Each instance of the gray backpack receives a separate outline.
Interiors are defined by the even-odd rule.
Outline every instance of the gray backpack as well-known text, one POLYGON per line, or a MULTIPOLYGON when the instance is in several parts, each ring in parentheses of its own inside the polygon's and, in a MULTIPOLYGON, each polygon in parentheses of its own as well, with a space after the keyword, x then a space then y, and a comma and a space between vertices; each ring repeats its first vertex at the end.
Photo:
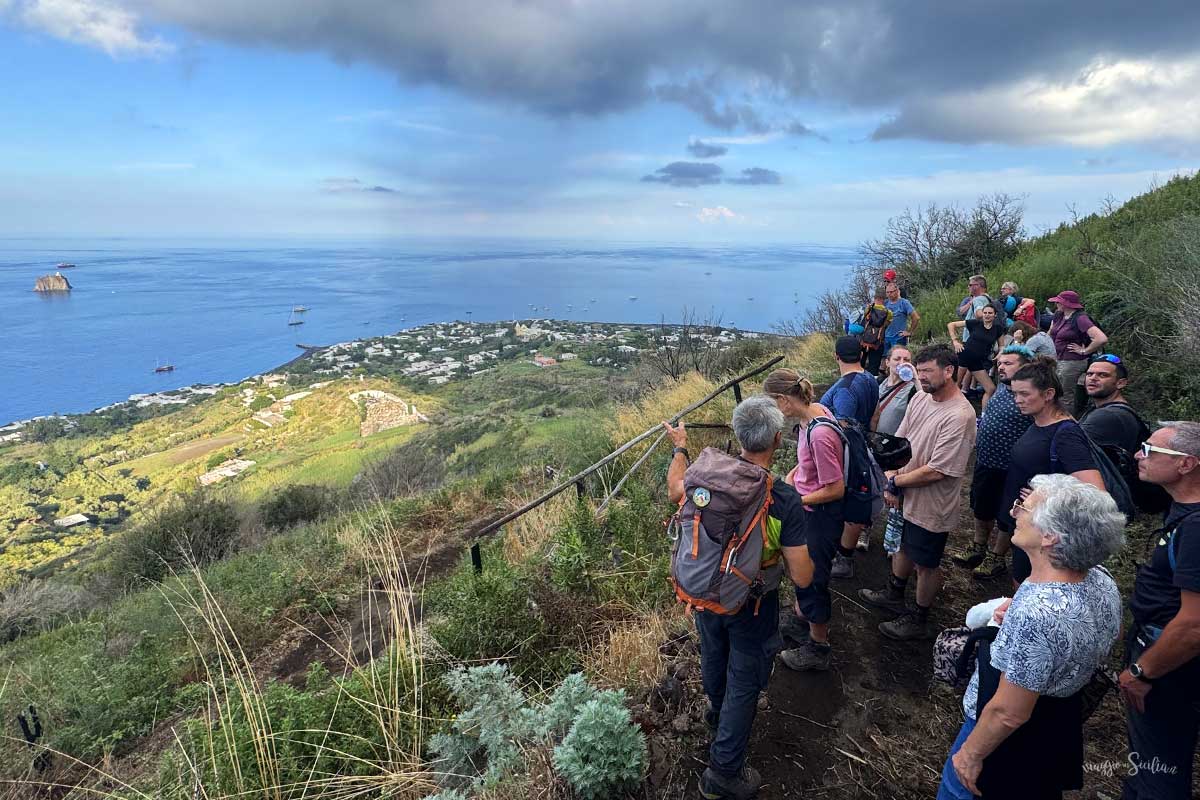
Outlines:
POLYGON ((768 516, 773 478, 766 469, 707 447, 687 470, 684 477, 684 493, 679 510, 671 519, 669 532, 673 541, 670 573, 678 599, 695 609, 726 615, 737 614, 749 600, 757 601, 778 586, 783 571, 777 556, 764 563, 763 554, 768 541, 768 516))

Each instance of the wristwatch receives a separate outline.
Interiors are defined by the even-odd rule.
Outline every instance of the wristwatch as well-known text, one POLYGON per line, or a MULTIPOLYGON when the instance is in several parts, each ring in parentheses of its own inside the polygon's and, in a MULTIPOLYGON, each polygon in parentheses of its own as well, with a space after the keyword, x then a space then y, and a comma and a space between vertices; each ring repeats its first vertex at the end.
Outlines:
POLYGON ((889 478, 884 490, 888 493, 898 497, 902 494, 902 490, 895 484, 895 477, 889 478))
POLYGON ((690 454, 688 450, 684 447, 673 447, 673 456, 676 454, 682 453, 689 462, 690 460, 690 454))
POLYGON ((1134 678, 1150 684, 1152 680, 1145 676, 1144 672, 1139 663, 1135 661, 1130 664, 1128 668, 1130 673, 1134 678))

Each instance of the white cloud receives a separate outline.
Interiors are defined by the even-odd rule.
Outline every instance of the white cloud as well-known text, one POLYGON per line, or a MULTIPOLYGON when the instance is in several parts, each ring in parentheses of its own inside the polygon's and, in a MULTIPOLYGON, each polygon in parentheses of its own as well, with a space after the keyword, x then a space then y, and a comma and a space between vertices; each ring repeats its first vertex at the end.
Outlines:
POLYGON ((1200 98, 1195 90, 1200 81, 1200 58, 1170 61, 1132 60, 1096 61, 1079 71, 1072 81, 1028 79, 1002 86, 945 94, 909 102, 897 117, 883 124, 874 134, 877 139, 909 137, 967 142, 990 141, 1032 145, 1045 144, 1097 148, 1129 142, 1194 142, 1200 129, 1200 98))
POLYGON ((753 145, 769 143, 783 138, 787 132, 780 130, 775 130, 760 134, 750 134, 739 136, 705 136, 704 141, 710 144, 733 145, 753 145))
POLYGON ((139 20, 135 14, 108 0, 16 0, 7 4, 14 7, 18 18, 27 26, 41 30, 57 38, 102 49, 111 56, 157 56, 173 51, 173 46, 158 37, 147 38, 139 32, 139 20))
POLYGON ((672 204, 676 208, 690 208, 694 205, 690 202, 686 201, 677 201, 672 204))
POLYGON ((717 206, 712 208, 706 207, 702 208, 694 217, 702 223, 709 224, 727 220, 742 219, 742 217, 726 207, 722 206, 717 206))

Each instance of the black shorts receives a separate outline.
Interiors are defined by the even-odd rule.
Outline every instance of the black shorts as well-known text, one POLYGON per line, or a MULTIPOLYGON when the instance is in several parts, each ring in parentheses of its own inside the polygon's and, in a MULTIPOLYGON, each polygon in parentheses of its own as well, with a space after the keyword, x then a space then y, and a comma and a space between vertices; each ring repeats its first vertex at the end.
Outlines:
POLYGON ((804 588, 796 587, 796 601, 807 621, 819 624, 827 623, 831 616, 831 597, 829 589, 830 571, 842 533, 843 525, 838 504, 826 504, 804 512, 808 552, 813 564, 813 579, 810 586, 804 588))
POLYGON ((871 524, 873 520, 872 512, 874 501, 870 499, 860 500, 852 498, 848 492, 842 503, 842 511, 844 522, 855 524, 871 524))
POLYGON ((991 361, 986 358, 980 358, 965 350, 958 355, 958 366, 970 372, 982 371, 985 372, 990 372, 993 366, 991 361))
POLYGON ((996 520, 1002 504, 1007 473, 1005 469, 982 467, 977 464, 974 471, 970 492, 970 505, 976 519, 981 520, 996 520))
POLYGON ((901 539, 901 549, 916 565, 930 569, 935 569, 939 567, 943 556, 948 538, 948 533, 937 533, 933 532, 905 519, 901 539))

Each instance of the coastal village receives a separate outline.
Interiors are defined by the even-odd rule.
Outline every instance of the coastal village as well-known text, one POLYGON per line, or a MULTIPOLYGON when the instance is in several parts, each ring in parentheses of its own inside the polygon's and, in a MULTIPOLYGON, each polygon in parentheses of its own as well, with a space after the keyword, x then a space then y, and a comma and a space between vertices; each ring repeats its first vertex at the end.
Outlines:
MULTIPOLYGON (((316 382, 346 375, 380 375, 417 390, 485 375, 501 362, 523 361, 540 368, 554 368, 572 360, 614 370, 628 369, 644 354, 657 349, 679 346, 681 337, 688 336, 696 343, 719 354, 743 339, 757 339, 767 334, 716 325, 694 327, 685 331, 681 326, 582 322, 541 319, 506 322, 456 322, 427 324, 391 334, 319 347, 307 347, 304 355, 268 373, 248 377, 241 382, 256 380, 270 384, 304 385, 311 376, 316 382)), ((231 384, 198 384, 160 392, 133 394, 126 400, 89 412, 99 415, 123 407, 145 409, 157 406, 183 406, 210 397, 231 384)), ((0 427, 0 444, 22 441, 22 429, 39 418, 16 421, 0 427)), ((278 421, 279 413, 264 409, 258 416, 268 427, 278 421)), ((75 423, 70 415, 61 419, 69 427, 75 423)))

